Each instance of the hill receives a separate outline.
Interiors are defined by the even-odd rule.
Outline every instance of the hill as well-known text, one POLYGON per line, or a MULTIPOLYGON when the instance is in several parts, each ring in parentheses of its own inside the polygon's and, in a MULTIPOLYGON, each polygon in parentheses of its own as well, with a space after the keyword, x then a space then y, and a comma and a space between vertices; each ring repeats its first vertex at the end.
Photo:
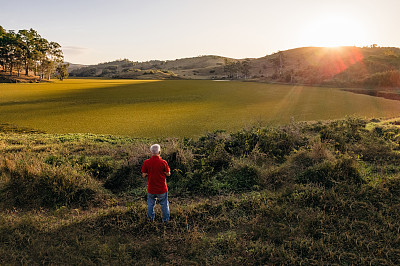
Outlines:
POLYGON ((67 62, 64 62, 69 65, 68 68, 68 72, 72 72, 73 70, 82 68, 87 67, 87 65, 79 64, 75 64, 67 62))
MULTIPOLYGON (((395 88, 400 86, 400 48, 384 47, 370 46, 372 47, 341 47, 335 48, 307 47, 281 51, 261 58, 247 59, 235 59, 216 56, 203 56, 166 61, 155 60, 146 62, 132 62, 126 59, 77 69, 71 72, 71 76, 90 77, 143 78, 145 73, 150 70, 163 72, 176 78, 195 79, 248 79, 269 82, 279 82, 295 84, 299 84, 365 88, 372 89, 395 88)), ((156 76, 149 76, 146 78, 159 78, 156 76)))
POLYGON ((278 265, 286 264, 297 265, 400 265, 399 237, 400 219, 400 170, 399 163, 400 123, 399 119, 386 121, 349 118, 343 120, 283 125, 279 127, 262 127, 245 129, 230 133, 219 131, 207 134, 197 139, 161 139, 162 156, 171 165, 172 175, 168 180, 171 214, 171 221, 166 225, 160 222, 160 210, 157 205, 156 222, 146 221, 146 183, 140 176, 140 166, 148 156, 149 140, 87 134, 69 134, 57 135, 36 133, 6 125, 0 126, 0 259, 0 264, 80 264, 157 265, 161 264, 278 265))
POLYGON ((200 56, 198 57, 188 58, 165 61, 155 60, 144 62, 134 62, 127 59, 93 65, 71 71, 70 74, 73 77, 102 77, 125 78, 141 79, 158 78, 148 71, 155 71, 166 74, 163 78, 183 78, 210 79, 224 76, 224 66, 226 58, 218 56, 200 56))

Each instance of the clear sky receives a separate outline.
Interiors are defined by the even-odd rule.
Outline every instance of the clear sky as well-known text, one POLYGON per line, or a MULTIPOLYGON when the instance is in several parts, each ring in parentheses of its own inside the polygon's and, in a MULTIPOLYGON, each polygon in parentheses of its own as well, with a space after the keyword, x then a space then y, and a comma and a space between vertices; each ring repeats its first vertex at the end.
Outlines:
POLYGON ((145 61, 153 59, 166 60, 212 54, 235 58, 260 57, 281 50, 307 46, 371 45, 400 47, 400 33, 398 29, 400 22, 400 0, 240 0, 80 0, 57 1, 51 0, 20 0, 16 1, 0 0, 0 25, 9 30, 14 30, 34 28, 46 39, 57 42, 62 45, 66 61, 74 63, 92 64, 126 58, 135 61, 145 61))

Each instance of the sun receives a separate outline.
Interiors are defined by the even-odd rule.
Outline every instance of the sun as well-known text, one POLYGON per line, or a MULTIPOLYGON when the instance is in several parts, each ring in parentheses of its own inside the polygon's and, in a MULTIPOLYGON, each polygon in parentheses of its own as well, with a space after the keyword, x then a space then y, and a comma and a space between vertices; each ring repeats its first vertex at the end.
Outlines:
POLYGON ((301 42, 306 46, 337 47, 338 46, 361 46, 364 44, 365 36, 365 29, 356 19, 337 15, 326 15, 312 20, 312 22, 307 25, 301 37, 301 42))

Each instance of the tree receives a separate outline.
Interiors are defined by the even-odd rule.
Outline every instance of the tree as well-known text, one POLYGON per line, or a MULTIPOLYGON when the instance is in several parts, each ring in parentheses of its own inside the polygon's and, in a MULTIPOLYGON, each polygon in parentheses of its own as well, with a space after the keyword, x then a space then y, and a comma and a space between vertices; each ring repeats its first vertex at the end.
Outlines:
POLYGON ((6 52, 5 49, 5 37, 7 33, 3 27, 1 25, 0 27, 0 63, 2 67, 3 71, 5 71, 5 62, 6 64, 5 57, 6 52))
POLYGON ((20 55, 20 50, 18 38, 14 31, 9 31, 9 32, 2 36, 2 41, 1 45, 2 51, 1 53, 3 57, 4 63, 4 70, 6 70, 6 66, 9 66, 10 76, 12 76, 12 73, 14 65, 18 59, 20 55))
POLYGON ((29 74, 29 70, 34 70, 35 76, 39 70, 41 78, 45 77, 49 79, 55 71, 57 65, 63 62, 63 55, 60 44, 54 42, 50 42, 44 38, 42 38, 34 29, 26 30, 20 30, 16 33, 10 30, 8 32, 0 25, 0 64, 2 67, 3 71, 9 71, 11 77, 14 69, 18 70, 18 77, 20 70, 24 67, 26 76, 29 74))
POLYGON ((283 69, 285 66, 285 60, 283 52, 279 51, 279 52, 274 54, 270 61, 272 64, 275 70, 275 74, 280 77, 282 76, 283 69))
POLYGON ((39 52, 38 47, 41 37, 36 31, 31 28, 28 32, 28 30, 20 30, 19 33, 20 34, 24 44, 22 48, 23 52, 22 57, 25 67, 25 75, 28 76, 29 72, 29 63, 38 59, 39 52))
POLYGON ((56 69, 56 77, 62 81, 64 80, 62 79, 68 78, 69 75, 68 70, 69 64, 67 63, 65 64, 59 64, 56 69))
POLYGON ((241 72, 243 75, 244 79, 247 79, 249 77, 250 73, 250 61, 251 60, 247 59, 243 61, 242 60, 241 67, 241 72))
POLYGON ((225 65, 224 68, 224 72, 228 74, 228 78, 233 78, 234 72, 234 65, 235 63, 231 61, 226 58, 224 60, 225 65))
POLYGON ((241 62, 239 61, 234 62, 227 59, 225 59, 225 62, 224 71, 228 74, 228 78, 232 79, 236 79, 243 78, 247 79, 250 73, 250 61, 251 60, 247 59, 241 62))

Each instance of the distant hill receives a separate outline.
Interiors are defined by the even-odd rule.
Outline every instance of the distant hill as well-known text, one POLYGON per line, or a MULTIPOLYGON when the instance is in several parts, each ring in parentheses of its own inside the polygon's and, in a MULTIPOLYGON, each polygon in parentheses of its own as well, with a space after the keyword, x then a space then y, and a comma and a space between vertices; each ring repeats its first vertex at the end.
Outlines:
POLYGON ((370 47, 341 47, 337 48, 309 47, 298 48, 279 52, 259 58, 245 59, 235 59, 212 55, 172 60, 167 61, 155 60, 144 62, 133 62, 127 59, 78 68, 70 72, 70 76, 86 77, 132 78, 136 79, 149 78, 219 79, 248 79, 261 81, 300 84, 351 87, 400 87, 400 75, 397 81, 396 74, 400 69, 400 49, 393 47, 382 47, 372 46, 370 47))
POLYGON ((83 77, 99 77, 122 78, 144 79, 155 78, 186 78, 191 79, 195 78, 204 79, 210 79, 216 77, 224 77, 224 70, 225 58, 218 56, 200 56, 198 57, 188 58, 164 61, 158 60, 154 60, 143 62, 134 62, 127 59, 108 62, 76 69, 70 71, 70 76, 83 77))
POLYGON ((88 65, 76 64, 70 63, 68 62, 64 62, 69 64, 68 71, 69 72, 71 72, 77 69, 83 68, 87 66, 88 65))

